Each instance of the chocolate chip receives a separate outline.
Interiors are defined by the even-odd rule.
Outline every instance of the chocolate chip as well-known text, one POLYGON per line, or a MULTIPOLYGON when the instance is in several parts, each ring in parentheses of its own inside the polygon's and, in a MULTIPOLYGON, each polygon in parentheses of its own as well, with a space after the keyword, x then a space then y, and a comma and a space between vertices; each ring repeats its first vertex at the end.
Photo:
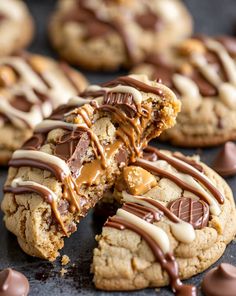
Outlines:
POLYGON ((235 175, 236 173, 236 145, 232 142, 228 142, 226 143, 225 143, 222 149, 221 149, 216 157, 213 162, 212 167, 215 171, 219 173, 220 175, 225 177, 235 175))
POLYGON ((0 273, 0 295, 3 296, 27 296, 29 292, 29 283, 26 277, 21 273, 10 268, 9 268, 2 270, 0 273))
POLYGON ((190 223, 194 228, 195 229, 201 229, 207 226, 209 219, 209 207, 204 201, 187 197, 183 197, 178 199, 177 199, 169 203, 168 207, 172 213, 174 213, 177 217, 186 222, 190 223))

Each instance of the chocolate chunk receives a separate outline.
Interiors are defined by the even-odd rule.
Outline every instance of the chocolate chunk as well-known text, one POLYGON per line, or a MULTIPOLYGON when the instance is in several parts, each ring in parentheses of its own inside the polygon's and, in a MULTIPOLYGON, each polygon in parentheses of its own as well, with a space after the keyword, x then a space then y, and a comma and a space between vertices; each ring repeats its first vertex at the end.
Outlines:
POLYGON ((108 92, 105 96, 104 100, 104 104, 111 105, 116 105, 120 107, 125 113, 128 116, 132 118, 134 117, 137 111, 137 108, 134 102, 132 94, 128 93, 120 93, 108 92))
POLYGON ((119 165, 123 164, 126 165, 128 161, 128 152, 123 148, 121 148, 118 152, 115 157, 115 160, 118 164, 119 165))
POLYGON ((205 276, 202 283, 202 289, 204 293, 205 296, 220 296, 224 295, 231 296, 235 296, 236 292, 236 267, 230 264, 224 263, 222 263, 217 267, 210 270, 205 276))
POLYGON ((74 177, 77 177, 78 171, 82 164, 82 158, 85 154, 90 142, 90 138, 86 132, 80 131, 76 130, 78 131, 69 131, 67 132, 62 136, 60 138, 57 142, 55 148, 55 152, 54 150, 55 155, 59 157, 67 162, 74 177))
POLYGON ((76 106, 64 105, 59 106, 57 109, 55 109, 49 118, 53 120, 62 120, 64 119, 64 115, 69 112, 73 110, 76 106))
POLYGON ((44 144, 46 137, 44 134, 34 134, 32 137, 23 144, 22 149, 27 150, 37 150, 44 144))
POLYGON ((212 168, 222 176, 227 177, 227 176, 231 176, 236 174, 236 145, 232 142, 226 142, 223 147, 218 154, 212 164, 212 168))
POLYGON ((18 110, 22 111, 23 112, 29 112, 32 106, 32 103, 28 101, 26 97, 23 95, 15 95, 14 99, 9 102, 11 106, 18 110))
POLYGON ((157 17, 158 16, 150 11, 147 12, 143 14, 137 15, 135 19, 138 24, 144 29, 147 30, 158 31, 162 28, 163 22, 162 24, 161 20, 157 17))
POLYGON ((195 69, 189 76, 197 85, 202 96, 207 97, 215 96, 218 94, 218 90, 213 85, 208 82, 202 74, 195 69))
POLYGON ((236 38, 228 36, 220 36, 215 39, 220 42, 226 49, 228 51, 230 55, 235 56, 236 56, 236 38))
POLYGON ((21 273, 16 271, 9 268, 5 269, 0 272, 0 296, 27 296, 29 292, 29 283, 26 277, 21 273))
POLYGON ((201 229, 207 226, 209 219, 209 207, 204 201, 195 199, 188 197, 184 197, 177 199, 169 203, 168 207, 172 213, 174 213, 177 217, 186 222, 190 223, 194 228, 195 229, 201 229))

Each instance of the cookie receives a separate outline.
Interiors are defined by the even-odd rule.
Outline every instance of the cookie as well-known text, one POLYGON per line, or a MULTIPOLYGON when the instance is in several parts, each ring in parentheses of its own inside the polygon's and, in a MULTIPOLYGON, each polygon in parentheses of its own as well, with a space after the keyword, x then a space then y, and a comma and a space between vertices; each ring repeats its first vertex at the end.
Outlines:
POLYGON ((26 5, 23 1, 19 0, 0 0, 0 37, 1 35, 0 44, 0 56, 8 55, 14 53, 19 50, 25 48, 31 41, 33 37, 34 29, 34 25, 33 20, 28 9, 26 5))
POLYGON ((192 19, 185 7, 179 0, 169 0, 137 1, 131 0, 125 1, 113 0, 115 1, 97 0, 93 1, 79 0, 68 0, 66 1, 60 1, 56 10, 52 16, 49 27, 49 33, 52 44, 62 58, 73 64, 92 70, 114 70, 118 69, 122 66, 129 67, 141 61, 155 48, 158 52, 165 51, 169 46, 174 44, 190 35, 192 31, 192 19))
POLYGON ((53 260, 59 255, 58 251, 63 247, 64 239, 76 231, 76 225, 87 213, 114 183, 125 164, 135 160, 149 140, 157 136, 165 129, 173 125, 177 114, 180 108, 180 104, 173 92, 163 85, 149 80, 143 76, 123 76, 100 86, 96 85, 90 86, 78 97, 53 112, 52 116, 41 123, 35 128, 33 137, 24 144, 22 148, 14 153, 9 163, 10 168, 4 189, 5 193, 2 204, 2 209, 5 214, 4 219, 7 228, 16 235, 21 248, 30 255, 53 260), (80 103, 85 105, 79 107, 80 103))
POLYGON ((0 57, 0 130, 1 135, 0 140, 0 165, 6 164, 10 158, 13 151, 19 148, 32 134, 34 126, 42 121, 42 119, 50 115, 52 111, 59 105, 67 102, 71 96, 76 95, 83 90, 87 84, 87 82, 83 75, 75 71, 64 63, 58 63, 49 58, 38 55, 26 53, 22 53, 21 55, 5 57, 0 57))
POLYGON ((147 63, 139 66, 131 72, 148 74, 151 79, 160 78, 179 95, 182 102, 182 112, 178 117, 176 126, 163 135, 163 139, 167 140, 176 145, 188 147, 195 147, 214 146, 236 138, 236 51, 236 39, 232 37, 220 37, 212 38, 205 36, 201 36, 184 41, 164 56, 157 55, 150 57, 147 63))
POLYGON ((117 212, 115 216, 109 218, 104 225, 101 235, 97 236, 98 246, 94 251, 92 270, 94 274, 94 282, 97 289, 110 290, 133 290, 151 287, 161 287, 170 284, 173 291, 179 295, 196 295, 195 287, 183 285, 180 280, 189 278, 205 270, 221 257, 228 243, 234 238, 236 231, 236 214, 234 200, 231 190, 225 181, 216 173, 197 158, 186 157, 181 154, 149 148, 149 154, 156 154, 156 160, 152 161, 139 157, 134 164, 124 167, 122 175, 122 189, 116 186, 117 191, 116 195, 118 200, 122 200, 123 205, 117 212))

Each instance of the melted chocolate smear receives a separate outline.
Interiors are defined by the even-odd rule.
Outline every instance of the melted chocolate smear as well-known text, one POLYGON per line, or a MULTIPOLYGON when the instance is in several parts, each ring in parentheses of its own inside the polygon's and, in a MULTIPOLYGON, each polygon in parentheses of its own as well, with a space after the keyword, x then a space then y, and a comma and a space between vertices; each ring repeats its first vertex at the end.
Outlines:
POLYGON ((177 199, 169 203, 168 207, 172 213, 174 213, 177 217, 186 222, 191 224, 194 228, 195 229, 201 229, 207 226, 208 225, 209 217, 209 206, 204 201, 191 198, 187 197, 183 197, 178 199, 177 199))
POLYGON ((39 150, 45 142, 46 138, 45 134, 37 133, 39 134, 35 134, 28 140, 23 144, 22 149, 27 150, 39 150))
POLYGON ((128 117, 132 118, 136 115, 137 111, 137 108, 134 102, 132 94, 128 93, 119 93, 109 92, 105 94, 104 100, 104 104, 115 106, 114 105, 121 107, 119 108, 123 110, 128 117))
POLYGON ((225 143, 217 155, 212 164, 212 168, 218 173, 222 176, 225 177, 232 176, 236 174, 236 146, 234 142, 230 142, 230 141, 226 143, 225 143))
POLYGON ((78 131, 68 131, 62 136, 60 138, 57 142, 55 147, 54 154, 62 159, 66 161, 71 171, 73 176, 76 178, 79 172, 79 169, 82 165, 82 159, 85 154, 88 147, 90 143, 90 139, 87 133, 86 132, 78 131))
POLYGON ((64 121, 65 114, 71 111, 75 108, 77 107, 75 106, 69 106, 65 104, 66 105, 62 105, 55 109, 49 118, 49 119, 56 120, 64 121))

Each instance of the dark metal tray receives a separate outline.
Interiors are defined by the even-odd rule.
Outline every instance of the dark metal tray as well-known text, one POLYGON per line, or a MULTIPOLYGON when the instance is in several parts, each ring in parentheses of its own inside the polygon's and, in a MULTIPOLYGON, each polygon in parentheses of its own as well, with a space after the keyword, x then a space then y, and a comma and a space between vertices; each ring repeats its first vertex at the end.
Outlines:
MULTIPOLYGON (((93 249, 96 245, 95 239, 95 235, 101 232, 101 223, 93 218, 91 212, 80 224, 78 231, 65 241, 65 247, 60 254, 67 254, 71 260, 71 264, 65 267, 68 271, 62 278, 60 274, 61 266, 59 260, 53 263, 30 257, 22 252, 18 245, 15 237, 6 230, 2 219, 3 215, 0 212, 0 270, 9 266, 23 272, 28 278, 30 282, 30 295, 48 296, 53 295, 68 295, 72 296, 77 295, 137 295, 141 296, 158 294, 164 296, 173 295, 169 288, 163 288, 158 293, 153 289, 148 289, 134 292, 112 293, 98 291, 94 288, 90 271, 90 267, 93 249)), ((236 0, 223 1, 219 0, 207 0, 203 1, 191 0, 185 0, 186 3, 194 17, 195 21, 195 31, 210 34, 233 34, 236 29, 236 0)), ((49 16, 56 3, 54 0, 26 0, 36 21, 36 35, 30 50, 37 53, 53 56, 56 56, 50 47, 47 39, 46 30, 49 16)), ((182 152, 190 155, 196 153, 200 153, 202 160, 209 164, 219 148, 201 150, 179 149, 182 152)), ((111 79, 121 73, 94 73, 84 72, 85 74, 92 83, 97 83, 111 79)), ((223 256, 219 261, 236 264, 235 244, 233 241, 227 248, 223 256)), ((194 277, 187 282, 196 284, 199 288, 203 274, 194 277)), ((0 169, 0 186, 2 187, 6 177, 7 169, 0 169)), ((236 195, 236 177, 227 180, 236 195)), ((175 148, 153 141, 152 144, 159 147, 175 150, 175 148)))

